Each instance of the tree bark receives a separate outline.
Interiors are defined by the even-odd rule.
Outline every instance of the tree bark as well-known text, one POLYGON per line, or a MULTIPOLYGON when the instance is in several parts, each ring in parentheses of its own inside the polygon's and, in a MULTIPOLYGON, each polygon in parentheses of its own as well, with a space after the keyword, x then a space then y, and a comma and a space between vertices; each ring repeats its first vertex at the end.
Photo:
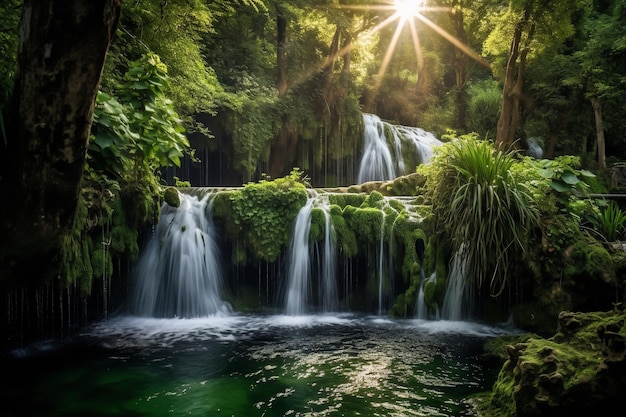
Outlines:
POLYGON ((7 122, 7 142, 0 159, 0 191, 4 197, 0 212, 0 277, 35 275, 39 278, 51 269, 60 249, 62 236, 72 229, 76 213, 96 95, 105 58, 117 25, 120 13, 120 0, 25 0, 20 28, 20 41, 18 57, 18 72, 7 122))
POLYGON ((522 22, 519 22, 516 26, 511 46, 505 74, 502 103, 500 115, 497 125, 496 136, 496 143, 507 145, 512 144, 516 126, 514 126, 514 97, 513 97, 515 86, 515 72, 521 39, 522 31, 522 22))
MULTIPOLYGON (((455 123, 457 128, 464 130, 465 126, 467 103, 464 90, 467 76, 467 66, 468 58, 464 51, 459 48, 455 47, 454 52, 455 86, 455 98, 456 110, 455 123)), ((461 10, 454 8, 449 14, 454 30, 455 38, 464 44, 467 44, 468 39, 464 26, 464 16, 461 10)))
POLYGON ((284 97, 288 90, 287 71, 288 66, 287 61, 287 48, 286 44, 287 40, 287 20, 281 7, 278 5, 276 6, 277 16, 277 85, 279 97, 284 97))
POLYGON ((599 167, 603 169, 606 168, 606 157, 605 140, 603 124, 603 118, 602 113, 601 104, 598 97, 592 96, 590 99, 593 109, 594 113, 596 133, 597 147, 597 160, 599 167))

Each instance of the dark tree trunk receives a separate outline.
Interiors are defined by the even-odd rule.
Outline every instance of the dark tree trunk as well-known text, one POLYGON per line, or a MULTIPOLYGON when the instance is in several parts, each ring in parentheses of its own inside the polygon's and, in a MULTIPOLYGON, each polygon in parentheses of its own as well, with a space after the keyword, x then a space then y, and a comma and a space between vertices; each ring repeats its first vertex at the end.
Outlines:
POLYGON ((287 60, 287 48, 286 44, 287 40, 287 20, 282 9, 277 5, 276 10, 277 8, 277 85, 279 96, 282 98, 286 94, 288 89, 287 72, 288 65, 287 60))
POLYGON ((45 276, 59 252, 61 237, 72 229, 76 213, 95 99, 106 54, 117 25, 120 12, 120 0, 64 0, 25 0, 20 28, 20 44, 18 56, 18 74, 15 84, 10 115, 7 119, 7 143, 0 157, 0 191, 3 196, 0 212, 0 278, 17 277, 45 276))
POLYGON ((513 39, 511 45, 505 75, 503 91, 502 105, 499 119, 497 124, 496 137, 496 143, 507 145, 512 145, 516 127, 514 120, 516 117, 514 114, 515 109, 514 97, 516 85, 515 82, 515 72, 521 39, 522 33, 522 24, 520 21, 516 27, 513 39))
MULTIPOLYGON (((467 105, 464 89, 466 83, 468 58, 465 52, 459 48, 455 46, 454 55, 455 81, 455 100, 456 108, 455 123, 457 128, 464 130, 465 126, 465 122, 467 105)), ((453 24, 455 37, 463 44, 467 44, 467 34, 464 27, 464 17, 462 11, 455 8, 450 14, 450 18, 453 24)))
POLYGON ((597 158, 598 166, 603 169, 606 168, 606 154, 605 137, 604 132, 602 110, 600 100, 594 96, 589 98, 593 108, 594 114, 597 148, 597 158))
MULTIPOLYGON (((270 177, 275 178, 285 175, 288 167, 295 158, 294 152, 297 147, 297 137, 289 128, 289 114, 284 114, 281 118, 281 122, 282 126, 277 136, 273 140, 271 146, 269 160, 269 172, 270 177)), ((279 98, 283 98, 287 94, 289 86, 288 81, 287 36, 287 19, 281 6, 277 4, 276 6, 277 18, 277 85, 279 98)))

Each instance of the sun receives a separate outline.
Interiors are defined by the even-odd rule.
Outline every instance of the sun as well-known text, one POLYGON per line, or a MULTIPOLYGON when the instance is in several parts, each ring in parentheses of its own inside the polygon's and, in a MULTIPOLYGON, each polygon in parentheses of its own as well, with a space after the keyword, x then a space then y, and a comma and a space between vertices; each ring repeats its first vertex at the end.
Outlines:
MULTIPOLYGON (((424 61, 417 29, 418 24, 429 28, 435 33, 445 39, 465 54, 486 68, 490 70, 490 64, 468 46, 463 43, 427 17, 432 13, 454 13, 450 7, 440 6, 427 6, 427 0, 378 0, 381 2, 365 5, 354 5, 338 4, 334 6, 343 9, 347 9, 378 13, 382 20, 377 20, 376 24, 368 30, 364 31, 362 36, 366 37, 371 36, 391 25, 395 24, 395 30, 383 57, 378 71, 373 80, 371 100, 375 97, 391 60, 401 35, 407 27, 416 55, 418 78, 420 70, 424 65, 424 61)), ((313 67, 310 71, 317 71, 330 65, 330 61, 337 56, 342 56, 349 53, 358 42, 354 41, 340 49, 336 54, 325 61, 318 67, 313 67)), ((306 79, 314 72, 310 72, 300 79, 306 79)))
POLYGON ((409 19, 415 16, 425 9, 425 0, 394 0, 394 7, 396 11, 395 14, 399 16, 401 20, 402 19, 409 19))

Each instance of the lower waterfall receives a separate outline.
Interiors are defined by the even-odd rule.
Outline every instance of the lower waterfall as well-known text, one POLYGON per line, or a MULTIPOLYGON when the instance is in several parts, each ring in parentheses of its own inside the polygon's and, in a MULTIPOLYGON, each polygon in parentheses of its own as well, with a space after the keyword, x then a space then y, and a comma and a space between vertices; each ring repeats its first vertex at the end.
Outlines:
POLYGON ((180 193, 180 206, 176 208, 163 203, 159 221, 153 236, 145 247, 137 264, 135 273, 136 281, 130 307, 132 313, 140 316, 157 317, 179 317, 190 318, 231 312, 231 306, 221 299, 221 293, 223 274, 211 216, 210 194, 206 194, 203 198, 180 193))

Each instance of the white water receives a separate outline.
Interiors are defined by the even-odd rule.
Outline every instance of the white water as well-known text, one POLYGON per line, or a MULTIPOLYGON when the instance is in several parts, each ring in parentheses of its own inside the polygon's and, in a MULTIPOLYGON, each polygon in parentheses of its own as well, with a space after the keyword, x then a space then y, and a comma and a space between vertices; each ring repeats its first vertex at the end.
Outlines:
POLYGON ((466 285, 467 281, 466 272, 466 259, 463 250, 463 245, 458 252, 453 255, 448 280, 448 286, 444 297, 441 314, 442 319, 456 321, 468 318, 468 314, 471 310, 470 302, 471 296, 467 293, 471 288, 466 285))
POLYGON ((230 305, 221 299, 222 274, 211 216, 206 214, 210 209, 208 193, 201 201, 198 197, 179 193, 181 205, 177 208, 164 204, 154 235, 142 253, 136 268, 136 281, 130 309, 133 314, 150 317, 180 317, 191 318, 231 312, 230 305))
MULTIPOLYGON (((415 314, 415 318, 424 320, 432 318, 432 314, 429 314, 427 305, 424 301, 424 289, 426 284, 432 282, 436 280, 436 272, 434 272, 426 279, 422 268, 421 273, 421 279, 417 298, 416 303, 415 314)), ((438 312, 435 312, 435 317, 438 317, 438 312)))
POLYGON ((394 160, 389 149, 385 135, 384 124, 378 116, 369 114, 364 114, 364 150, 361 161, 357 182, 360 183, 377 180, 390 180, 396 177, 394 160))
POLYGON ((323 258, 321 260, 323 267, 321 268, 323 275, 323 287, 322 312, 334 312, 339 310, 339 299, 337 287, 336 266, 335 257, 336 259, 336 252, 333 226, 329 210, 329 206, 324 210, 325 220, 325 229, 323 258))
POLYGON ((357 182, 361 183, 371 181, 382 181, 393 180, 399 175, 405 175, 415 170, 416 166, 406 167, 402 154, 404 143, 412 144, 416 158, 420 164, 427 163, 433 154, 433 148, 442 143, 431 133, 416 127, 401 126, 382 121, 377 115, 364 113, 363 117, 364 123, 364 151, 361 159, 357 182), (390 132, 393 137, 391 143, 386 136, 386 131, 390 132))
POLYGON ((337 311, 339 303, 338 298, 335 256, 336 257, 332 223, 330 218, 328 201, 321 195, 316 194, 309 197, 306 204, 300 210, 295 220, 287 258, 288 262, 287 287, 285 302, 285 314, 293 316, 305 315, 317 306, 321 306, 321 312, 330 312, 337 311), (310 231, 312 210, 317 207, 324 211, 325 219, 325 230, 322 255, 317 257, 318 265, 315 269, 317 276, 311 276, 313 271, 311 258, 312 254, 309 237, 310 231), (319 301, 313 300, 314 284, 319 301))
POLYGON ((286 296, 286 303, 285 312, 289 315, 300 315, 305 314, 308 306, 311 294, 311 287, 309 243, 309 236, 311 220, 311 213, 313 206, 313 199, 309 198, 306 204, 300 210, 295 221, 288 256, 288 284, 286 296))

